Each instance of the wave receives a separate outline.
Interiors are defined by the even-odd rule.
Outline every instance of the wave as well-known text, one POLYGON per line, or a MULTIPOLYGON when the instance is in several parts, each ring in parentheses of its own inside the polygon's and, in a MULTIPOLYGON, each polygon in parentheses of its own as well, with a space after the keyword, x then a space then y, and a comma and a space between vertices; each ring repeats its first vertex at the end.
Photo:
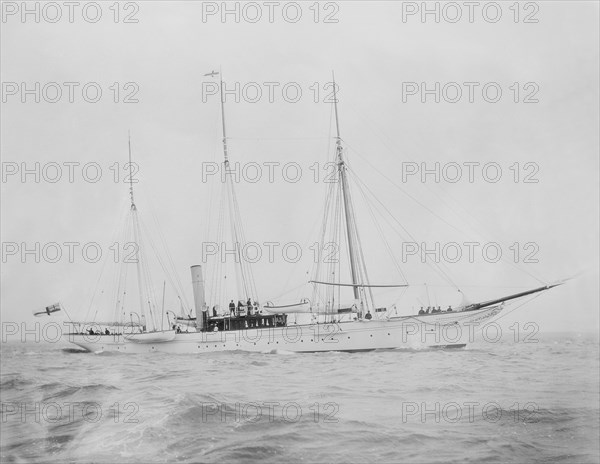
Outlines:
POLYGON ((72 397, 79 394, 92 397, 99 397, 100 394, 119 390, 119 388, 115 386, 106 384, 93 384, 78 386, 66 385, 62 383, 53 382, 55 383, 44 384, 39 387, 45 393, 42 401, 54 400, 58 400, 72 397), (57 390, 53 392, 52 390, 57 390))
POLYGON ((273 349, 271 350, 266 350, 261 352, 262 354, 281 355, 290 356, 294 356, 299 355, 299 353, 290 351, 283 349, 273 349))
POLYGON ((23 388, 34 384, 35 382, 29 379, 27 379, 20 374, 3 374, 2 377, 12 377, 5 380, 3 378, 0 382, 0 390, 4 391, 15 390, 19 390, 23 388))
POLYGON ((62 348, 60 351, 67 354, 89 354, 91 353, 87 350, 74 348, 62 348))

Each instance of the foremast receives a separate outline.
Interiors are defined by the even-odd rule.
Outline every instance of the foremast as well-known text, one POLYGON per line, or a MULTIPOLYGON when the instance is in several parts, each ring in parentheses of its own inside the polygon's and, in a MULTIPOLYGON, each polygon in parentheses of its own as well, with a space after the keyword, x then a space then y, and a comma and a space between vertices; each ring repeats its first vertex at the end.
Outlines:
POLYGON ((326 279, 318 279, 321 271, 320 261, 316 264, 315 279, 308 282, 315 284, 313 291, 313 301, 319 300, 325 304, 325 311, 320 310, 318 306, 310 311, 318 313, 333 315, 341 313, 355 312, 359 318, 365 317, 372 318, 367 312, 376 310, 372 287, 388 287, 392 288, 407 287, 407 284, 391 285, 374 285, 370 284, 366 263, 363 252, 349 183, 348 174, 354 174, 347 164, 344 158, 345 150, 341 139, 338 109, 337 90, 334 73, 332 73, 336 139, 335 150, 336 182, 331 182, 326 198, 323 215, 323 226, 321 230, 321 244, 324 250, 332 244, 338 249, 338 245, 345 241, 350 270, 351 283, 343 283, 339 281, 341 275, 340 260, 331 260, 331 255, 322 262, 326 263, 326 279), (354 302, 352 308, 341 307, 340 287, 352 287, 354 302), (317 287, 321 285, 327 286, 324 300, 317 287), (331 238, 330 242, 326 243, 325 238, 328 231, 331 238))
MULTIPOLYGON (((355 303, 359 308, 359 317, 364 316, 364 309, 376 309, 371 288, 376 287, 405 287, 409 285, 370 285, 367 274, 366 265, 363 255, 348 182, 347 167, 343 156, 344 150, 340 133, 337 93, 337 87, 335 83, 335 77, 332 71, 335 122, 336 130, 336 160, 338 177, 340 181, 341 195, 343 206, 346 235, 352 283, 348 284, 330 282, 310 281, 316 284, 338 286, 352 286, 355 303), (367 299, 365 288, 369 293, 367 299)), ((501 303, 545 291, 549 289, 563 284, 564 282, 551 283, 541 287, 491 300, 473 304, 466 305, 460 308, 461 311, 471 311, 486 308, 501 303)))
POLYGON ((349 198, 350 194, 347 178, 346 168, 343 156, 343 148, 340 134, 337 101, 337 96, 335 78, 332 72, 334 101, 334 107, 336 127, 336 157, 339 177, 341 184, 345 220, 346 224, 346 230, 348 242, 348 249, 350 261, 353 292, 355 301, 360 301, 359 293, 355 257, 354 244, 352 238, 350 202, 349 198))
POLYGON ((366 268, 360 247, 360 242, 358 230, 356 223, 347 176, 347 168, 344 158, 344 150, 340 133, 338 110, 337 90, 334 73, 332 71, 332 76, 334 103, 334 107, 336 130, 336 156, 337 170, 339 178, 343 205, 346 236, 350 266, 353 293, 355 304, 357 305, 359 316, 363 315, 365 309, 374 308, 374 304, 372 292, 369 287, 370 306, 366 296, 364 290, 369 284, 366 268))

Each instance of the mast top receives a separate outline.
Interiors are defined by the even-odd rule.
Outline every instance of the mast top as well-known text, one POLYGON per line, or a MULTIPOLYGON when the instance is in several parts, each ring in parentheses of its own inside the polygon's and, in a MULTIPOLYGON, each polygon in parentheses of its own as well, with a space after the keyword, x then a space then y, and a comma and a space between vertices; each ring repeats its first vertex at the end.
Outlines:
POLYGON ((337 104, 337 93, 334 73, 332 69, 333 97, 334 95, 334 107, 336 126, 336 142, 338 153, 339 158, 341 162, 341 149, 342 151, 341 142, 340 131, 339 126, 339 122, 337 104))
POLYGON ((134 201, 133 183, 132 170, 132 166, 131 145, 131 139, 130 132, 128 132, 128 136, 129 168, 129 177, 130 189, 129 189, 131 204, 131 209, 135 211, 136 207, 134 201))
POLYGON ((219 76, 220 84, 219 89, 220 87, 221 112, 222 120, 222 139, 224 155, 224 162, 226 165, 229 163, 228 156, 227 139, 226 134, 225 115, 224 111, 223 84, 223 77, 221 68, 219 68, 219 72, 217 73, 213 70, 212 75, 218 74, 219 76))

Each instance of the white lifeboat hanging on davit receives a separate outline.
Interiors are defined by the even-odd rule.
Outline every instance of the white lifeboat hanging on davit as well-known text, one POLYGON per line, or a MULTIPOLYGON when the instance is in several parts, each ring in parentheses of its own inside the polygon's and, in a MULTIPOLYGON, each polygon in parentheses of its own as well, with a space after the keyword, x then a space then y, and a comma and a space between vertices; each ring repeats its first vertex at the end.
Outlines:
POLYGON ((300 302, 280 305, 275 305, 270 301, 263 305, 262 309, 269 313, 274 314, 281 314, 304 313, 311 313, 311 302, 307 298, 303 298, 300 302))

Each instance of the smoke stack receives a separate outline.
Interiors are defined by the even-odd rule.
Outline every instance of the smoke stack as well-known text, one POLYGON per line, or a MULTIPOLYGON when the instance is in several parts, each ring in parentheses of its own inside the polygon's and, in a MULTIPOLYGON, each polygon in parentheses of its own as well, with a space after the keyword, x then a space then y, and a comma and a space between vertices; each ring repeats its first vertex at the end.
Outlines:
POLYGON ((204 327, 204 317, 203 313, 205 308, 205 297, 204 282, 202 272, 202 265, 193 265, 191 269, 193 292, 196 317, 196 326, 197 330, 202 330, 204 327))

